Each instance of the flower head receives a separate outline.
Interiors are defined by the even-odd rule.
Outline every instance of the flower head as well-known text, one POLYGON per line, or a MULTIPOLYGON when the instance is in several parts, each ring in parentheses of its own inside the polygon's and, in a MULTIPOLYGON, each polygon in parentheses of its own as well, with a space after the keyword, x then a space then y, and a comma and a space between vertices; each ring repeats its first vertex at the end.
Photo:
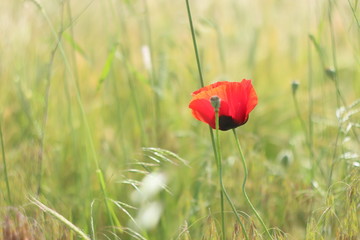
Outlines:
POLYGON ((198 120, 207 123, 215 130, 215 111, 211 101, 211 97, 217 96, 221 102, 219 110, 219 129, 224 131, 235 128, 244 124, 248 121, 249 114, 255 107, 257 105, 258 99, 255 91, 250 80, 243 79, 241 82, 233 82, 221 81, 204 87, 194 92, 193 92, 191 101, 189 107, 192 111, 193 116, 198 120))

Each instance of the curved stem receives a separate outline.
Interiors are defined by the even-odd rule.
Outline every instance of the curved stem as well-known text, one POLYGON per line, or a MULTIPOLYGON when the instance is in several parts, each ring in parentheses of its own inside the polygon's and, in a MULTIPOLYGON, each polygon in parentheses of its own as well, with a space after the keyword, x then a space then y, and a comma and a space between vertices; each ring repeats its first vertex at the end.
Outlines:
POLYGON ((250 206, 257 218, 258 219, 265 230, 267 235, 269 238, 269 239, 273 240, 273 239, 270 233, 263 220, 251 202, 246 192, 245 185, 247 180, 248 172, 248 171, 244 155, 239 142, 235 129, 233 129, 233 131, 236 142, 237 147, 240 154, 244 170, 244 178, 242 186, 242 190, 246 200, 250 206))
POLYGON ((216 136, 216 141, 214 149, 215 156, 217 165, 219 178, 219 182, 221 189, 220 193, 221 201, 221 209, 222 223, 223 239, 225 240, 225 232, 224 211, 224 204, 223 197, 225 194, 225 196, 235 215, 241 227, 246 240, 250 240, 246 232, 245 227, 242 221, 241 220, 239 215, 236 210, 235 206, 226 191, 225 187, 223 183, 222 172, 222 165, 220 149, 219 130, 219 112, 215 110, 215 118, 216 132, 215 130, 216 136))
POLYGON ((225 189, 224 185, 221 186, 223 192, 231 207, 236 217, 238 222, 239 222, 246 240, 249 240, 249 238, 245 229, 245 227, 243 223, 240 218, 239 214, 238 214, 234 204, 233 203, 225 189))

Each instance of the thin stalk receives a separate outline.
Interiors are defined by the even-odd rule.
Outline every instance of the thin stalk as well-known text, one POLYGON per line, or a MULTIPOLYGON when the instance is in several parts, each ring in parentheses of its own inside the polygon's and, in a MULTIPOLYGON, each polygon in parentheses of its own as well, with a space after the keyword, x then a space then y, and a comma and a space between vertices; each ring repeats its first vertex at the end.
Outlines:
MULTIPOLYGON (((189 21, 192 37, 193 44, 194 48, 199 76, 200 83, 201 87, 204 87, 204 83, 201 66, 198 50, 197 46, 195 33, 193 25, 190 7, 189 2, 188 0, 185 0, 186 2, 189 21)), ((225 189, 224 185, 222 183, 222 179, 221 182, 221 186, 220 186, 222 190, 221 196, 221 200, 223 203, 223 195, 224 193, 241 227, 246 240, 250 240, 246 232, 245 227, 240 218, 233 203, 230 198, 225 189)), ((215 138, 214 135, 213 130, 209 125, 209 130, 211 138, 212 145, 215 157, 220 156, 221 158, 220 149, 215 142, 215 138)), ((216 163, 218 168, 221 163, 221 159, 219 159, 219 162, 216 158, 216 163)), ((219 141, 217 136, 218 146, 219 146, 219 141)), ((216 120, 218 123, 218 117, 217 115, 216 120)), ((225 234, 224 227, 223 229, 223 234, 225 234)), ((217 131, 219 127, 217 125, 217 131)), ((223 210, 222 213, 223 215, 223 210)))
MULTIPOLYGON (((331 46, 332 58, 334 66, 334 73, 333 80, 335 85, 337 96, 337 102, 338 106, 336 107, 340 108, 342 103, 343 107, 348 108, 348 106, 344 97, 341 92, 339 84, 338 70, 337 57, 336 52, 337 54, 336 45, 336 41, 335 37, 336 35, 333 24, 332 15, 332 0, 328 0, 329 4, 328 11, 328 16, 329 24, 331 39, 331 46)), ((356 128, 351 128, 352 131, 355 136, 356 141, 360 144, 356 128)), ((342 126, 342 121, 339 125, 338 131, 341 131, 340 130, 342 126)), ((337 146, 338 142, 336 142, 335 147, 337 146)), ((349 2, 350 6, 352 5, 349 2)))
POLYGON ((214 23, 214 27, 216 32, 217 38, 218 48, 220 60, 222 73, 225 74, 226 74, 227 70, 226 69, 226 60, 224 47, 223 38, 222 34, 221 29, 216 23, 214 23))
POLYGON ((350 1, 351 0, 348 0, 348 3, 350 7, 354 18, 357 24, 357 26, 360 30, 360 22, 356 14, 356 8, 353 6, 352 5, 350 1))
POLYGON ((249 238, 244 225, 240 218, 239 214, 238 213, 234 204, 230 198, 230 197, 227 192, 223 184, 222 186, 221 186, 225 196, 228 202, 231 207, 234 214, 235 214, 236 218, 240 225, 242 229, 242 231, 244 235, 246 240, 249 240, 249 238))
POLYGON ((38 168, 39 168, 38 173, 38 183, 37 194, 40 195, 42 190, 43 165, 45 142, 47 119, 48 119, 49 101, 51 82, 52 72, 52 68, 55 56, 56 53, 62 38, 63 30, 63 19, 64 3, 62 3, 61 25, 60 31, 59 31, 57 39, 57 42, 53 50, 52 50, 48 66, 48 69, 46 81, 46 86, 44 100, 44 104, 43 115, 40 139, 40 145, 38 163, 39 161, 38 168))
MULTIPOLYGON (((196 57, 197 67, 199 75, 200 85, 202 87, 204 87, 204 82, 203 78, 201 65, 197 45, 195 33, 193 25, 191 11, 190 7, 189 2, 188 0, 184 0, 186 1, 188 17, 191 31, 193 44, 194 48, 195 55, 196 57)), ((213 149, 215 156, 217 155, 217 151, 216 150, 214 134, 212 129, 209 125, 209 130, 212 142, 213 149)))
POLYGON ((110 205, 109 205, 107 193, 106 186, 103 174, 101 170, 101 169, 98 168, 96 171, 97 175, 100 182, 101 189, 105 199, 105 205, 107 212, 111 214, 108 214, 109 220, 111 224, 111 226, 114 226, 114 222, 113 218, 116 219, 117 219, 116 216, 112 215, 114 214, 114 212, 110 205))
POLYGON ((215 110, 215 122, 216 128, 215 132, 216 134, 216 144, 215 146, 216 150, 217 150, 215 155, 217 164, 219 180, 219 183, 221 187, 220 193, 221 207, 221 216, 222 230, 222 234, 223 240, 226 240, 225 227, 224 207, 224 197, 222 171, 222 165, 220 149, 219 132, 219 109, 215 110))
MULTIPOLYGON (((334 75, 332 79, 334 82, 336 93, 337 99, 336 97, 337 103, 337 108, 341 108, 341 103, 347 109, 347 105, 345 99, 342 94, 340 90, 338 74, 338 68, 336 51, 336 42, 335 35, 336 35, 333 24, 332 13, 332 0, 328 0, 328 17, 330 32, 331 42, 331 46, 332 58, 334 66, 334 75)), ((334 172, 335 164, 337 163, 336 159, 338 152, 337 147, 341 147, 341 151, 344 152, 343 146, 339 145, 339 144, 342 140, 341 130, 343 126, 344 122, 341 120, 337 120, 339 121, 338 126, 336 140, 335 138, 334 150, 330 168, 330 171, 328 181, 328 186, 329 188, 332 184, 333 170, 334 172)), ((351 128, 352 131, 355 136, 355 138, 359 145, 359 143, 358 135, 356 129, 356 128, 351 128)))
MULTIPOLYGON (((72 60, 74 67, 73 66, 74 72, 74 77, 76 86, 80 89, 79 77, 78 70, 78 66, 76 56, 76 50, 73 48, 72 47, 71 56, 72 60)), ((75 20, 72 17, 72 11, 70 1, 72 0, 68 0, 66 1, 67 5, 67 8, 68 16, 71 22, 75 20)), ((75 40, 75 36, 73 24, 70 24, 69 27, 70 36, 75 40)))
POLYGON ((270 233, 263 220, 251 202, 246 192, 246 191, 245 187, 248 175, 248 171, 245 158, 240 144, 235 129, 233 129, 233 132, 238 150, 240 154, 244 170, 244 177, 242 186, 242 190, 246 200, 250 206, 257 218, 260 222, 266 232, 267 235, 269 239, 273 240, 273 239, 270 233))
POLYGON ((306 124, 303 118, 302 119, 302 114, 301 114, 298 102, 296 97, 296 93, 293 92, 292 97, 293 95, 293 100, 295 108, 296 113, 301 124, 301 126, 305 135, 306 143, 308 146, 310 150, 312 148, 309 145, 308 134, 306 124))
MULTIPOLYGON (((188 17, 192 36, 192 40, 194 48, 195 55, 196 57, 197 67, 199 75, 200 85, 202 87, 204 87, 204 82, 203 78, 201 65, 197 45, 195 33, 193 25, 192 17, 189 2, 188 0, 185 0, 187 8, 188 17)), ((212 129, 209 125, 209 132, 211 137, 212 145, 215 157, 217 154, 217 150, 216 150, 214 134, 212 129)))
MULTIPOLYGON (((192 40, 195 54, 196 58, 198 72, 199 76, 200 84, 201 87, 204 87, 204 82, 203 78, 201 65, 197 45, 195 33, 193 25, 192 17, 189 2, 188 0, 185 0, 186 3, 188 16, 190 28, 192 36, 192 40)), ((212 129, 209 125, 209 130, 212 142, 213 150, 216 157, 217 154, 215 144, 214 134, 212 129)))
MULTIPOLYGON (((140 137, 142 146, 147 146, 148 142, 147 134, 146 133, 142 114, 136 91, 135 81, 136 79, 133 68, 131 64, 131 47, 130 43, 127 38, 123 38, 123 43, 119 44, 121 52, 124 57, 123 58, 126 79, 128 79, 128 85, 130 89, 130 95, 132 103, 134 106, 136 117, 137 122, 140 129, 140 137)), ((128 30, 124 18, 125 15, 122 3, 120 4, 119 11, 119 25, 123 36, 128 36, 128 30)))
MULTIPOLYGON (((114 209, 113 211, 112 205, 109 204, 105 186, 105 181, 100 167, 99 162, 92 137, 90 128, 80 94, 80 90, 76 84, 75 85, 76 99, 78 103, 81 113, 82 118, 85 128, 91 151, 96 168, 97 173, 99 182, 102 189, 104 200, 105 201, 107 214, 111 223, 114 223, 121 229, 122 226, 116 215, 114 209)), ((66 70, 68 71, 73 81, 75 78, 74 74, 70 66, 70 64, 62 44, 47 13, 37 0, 31 0, 38 8, 41 13, 45 19, 49 26, 52 34, 59 44, 58 45, 59 50, 63 58, 66 70)))
POLYGON ((50 215, 62 223, 69 228, 74 232, 81 238, 87 240, 91 240, 91 238, 78 227, 74 225, 74 224, 59 213, 56 211, 48 207, 34 197, 32 197, 31 196, 30 201, 38 207, 45 213, 49 214, 50 215))
MULTIPOLYGON (((216 132, 216 143, 214 146, 215 151, 214 151, 216 159, 217 167, 218 169, 219 181, 221 189, 220 193, 221 199, 221 207, 222 219, 222 223, 224 226, 224 209, 223 196, 224 194, 226 198, 241 227, 246 240, 249 240, 245 227, 243 223, 240 218, 239 214, 238 214, 235 206, 229 196, 227 192, 223 183, 222 172, 222 161, 220 149, 219 130, 219 112, 215 110, 216 132)), ((225 240, 225 227, 223 226, 223 239, 225 240)))
MULTIPOLYGON (((147 146, 147 145, 148 139, 147 141, 145 129, 143 122, 143 117, 138 100, 136 92, 136 88, 134 84, 134 74, 129 72, 128 64, 125 63, 126 67, 125 66, 128 82, 128 83, 130 90, 131 99, 134 106, 137 120, 140 128, 141 136, 141 142, 142 146, 147 146)), ((126 61, 128 60, 123 60, 126 61)))
MULTIPOLYGON (((336 47, 335 34, 333 26, 332 15, 332 1, 330 0, 328 2, 328 18, 330 31, 331 45, 332 58, 334 66, 334 75, 332 79, 334 82, 336 92, 337 108, 340 108, 342 103, 346 108, 346 104, 344 99, 340 91, 340 89, 338 79, 338 70, 336 52, 336 47)), ((338 126, 333 155, 330 170, 328 181, 328 187, 330 187, 332 183, 333 170, 336 162, 337 150, 340 139, 340 134, 342 126, 342 121, 339 121, 338 126)))
POLYGON ((336 52, 336 46, 335 33, 333 25, 332 16, 332 0, 329 0, 328 15, 329 24, 330 32, 331 45, 332 59, 334 66, 334 75, 332 80, 334 81, 337 95, 337 99, 338 109, 342 104, 345 106, 347 106, 346 102, 341 93, 339 85, 338 72, 338 68, 336 52))
MULTIPOLYGON (((310 34, 308 42, 308 86, 309 114, 308 118, 309 124, 309 128, 308 126, 309 131, 307 143, 308 146, 310 159, 312 163, 312 168, 311 179, 313 179, 317 170, 319 170, 324 177, 325 175, 324 171, 320 165, 320 158, 315 159, 314 148, 314 133, 313 120, 312 122, 314 110, 313 105, 314 107, 313 87, 314 83, 313 68, 313 58, 311 45, 313 45, 317 54, 318 54, 320 62, 322 69, 325 69, 324 55, 319 44, 316 40, 314 36, 310 34)), ((299 110, 297 109, 298 118, 302 116, 299 114, 299 110)), ((293 92, 294 99, 296 96, 294 96, 295 93, 293 92)), ((298 108, 300 108, 298 106, 294 106, 298 108)), ((298 104, 297 102, 293 104, 298 104)), ((322 91, 322 95, 324 94, 322 91)), ((293 101, 297 101, 296 99, 293 101)))
POLYGON ((2 152, 3 166, 4 172, 4 176, 6 184, 8 199, 8 204, 11 205, 12 205, 11 195, 9 182, 8 177, 6 161, 5 150, 4 146, 4 142, 2 130, 1 119, 0 121, 0 136, 2 152))
POLYGON ((154 116, 154 127, 155 125, 154 134, 154 138, 156 142, 160 139, 158 139, 158 135, 160 130, 160 123, 161 115, 160 106, 159 85, 157 79, 157 75, 155 71, 154 63, 154 50, 151 29, 151 25, 149 12, 149 8, 147 0, 143 0, 144 8, 144 19, 146 35, 146 41, 149 48, 150 54, 150 60, 151 64, 150 69, 148 69, 151 86, 153 92, 154 110, 153 114, 154 116))
MULTIPOLYGON (((312 165, 311 170, 311 181, 314 179, 315 171, 313 155, 312 146, 310 138, 310 132, 308 134, 307 127, 305 121, 302 117, 302 114, 301 114, 298 102, 296 95, 296 91, 293 90, 292 92, 293 100, 295 108, 296 113, 299 120, 304 133, 305 137, 306 144, 308 148, 311 160, 312 165)), ((313 111, 309 109, 310 113, 309 117, 309 121, 311 121, 311 111, 313 111)), ((311 130, 310 129, 313 127, 309 126, 309 130, 310 131, 313 131, 311 130)), ((311 94, 309 94, 309 99, 310 97, 311 99, 311 94)), ((309 108, 311 106, 310 102, 309 104, 309 108)), ((310 125, 312 124, 310 123, 309 123, 310 125)), ((310 99, 308 100, 311 101, 310 99)))
POLYGON ((195 53, 197 64, 199 76, 200 82, 202 87, 204 86, 204 82, 202 73, 200 59, 197 46, 195 32, 193 25, 193 24, 189 2, 188 0, 184 0, 186 1, 187 10, 189 21, 192 37, 193 45, 195 53))
POLYGON ((44 101, 45 102, 44 107, 43 120, 41 128, 40 143, 39 155, 38 178, 38 183, 37 194, 40 195, 41 193, 41 189, 43 170, 44 149, 45 139, 45 131, 47 123, 48 114, 49 108, 49 100, 51 81, 51 75, 52 65, 54 60, 55 54, 61 40, 62 30, 61 30, 59 34, 58 39, 59 39, 56 45, 51 54, 48 71, 46 82, 46 87, 44 101))
POLYGON ((313 115, 313 77, 312 58, 311 43, 309 39, 308 41, 308 46, 307 44, 308 50, 308 105, 308 112, 309 110, 308 119, 308 125, 309 123, 308 130, 308 138, 307 143, 308 141, 308 147, 310 158, 312 164, 311 179, 313 182, 316 170, 315 168, 316 166, 314 157, 313 144, 313 119, 312 121, 313 115))

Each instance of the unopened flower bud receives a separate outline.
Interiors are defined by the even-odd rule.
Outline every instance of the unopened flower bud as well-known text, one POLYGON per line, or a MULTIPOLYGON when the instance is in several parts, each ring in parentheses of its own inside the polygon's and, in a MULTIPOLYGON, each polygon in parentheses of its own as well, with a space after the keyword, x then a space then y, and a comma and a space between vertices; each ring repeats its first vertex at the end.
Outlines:
POLYGON ((335 69, 334 69, 330 67, 329 67, 325 69, 325 72, 328 77, 332 80, 334 80, 336 76, 336 72, 335 69))
POLYGON ((215 111, 219 111, 220 107, 220 103, 221 101, 219 97, 215 95, 216 96, 213 96, 210 98, 211 104, 215 110, 215 111))
POLYGON ((293 82, 292 80, 291 88, 292 86, 292 91, 293 95, 295 95, 298 88, 300 84, 299 82, 294 80, 293 82))

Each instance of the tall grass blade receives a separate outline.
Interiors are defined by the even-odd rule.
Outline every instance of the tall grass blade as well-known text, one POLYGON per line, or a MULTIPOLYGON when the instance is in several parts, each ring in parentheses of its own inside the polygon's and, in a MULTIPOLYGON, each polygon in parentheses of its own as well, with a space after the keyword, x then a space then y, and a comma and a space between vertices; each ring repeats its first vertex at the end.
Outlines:
POLYGON ((10 187, 8 176, 6 160, 5 149, 4 145, 4 141, 2 129, 1 118, 1 114, 0 116, 0 134, 1 148, 2 152, 3 166, 5 182, 6 184, 8 204, 11 205, 12 205, 12 203, 10 187))
POLYGON ((110 72, 115 56, 115 54, 117 50, 118 44, 115 44, 111 50, 110 51, 107 57, 105 64, 103 68, 98 82, 97 89, 98 91, 105 80, 108 76, 110 72))
POLYGON ((80 237, 83 239, 87 240, 91 240, 91 238, 79 228, 72 223, 63 216, 56 211, 48 207, 35 198, 34 197, 30 197, 30 201, 44 212, 50 215, 56 219, 64 224, 64 225, 68 227, 73 231, 80 237))

